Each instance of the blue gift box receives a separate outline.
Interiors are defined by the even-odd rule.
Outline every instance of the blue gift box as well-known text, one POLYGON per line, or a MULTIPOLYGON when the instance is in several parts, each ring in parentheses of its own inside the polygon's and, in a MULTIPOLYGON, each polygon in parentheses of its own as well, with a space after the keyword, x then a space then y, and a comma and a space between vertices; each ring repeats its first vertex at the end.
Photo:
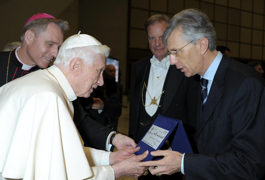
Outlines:
POLYGON ((145 135, 138 144, 137 147, 140 146, 140 150, 134 154, 139 155, 143 153, 147 150, 149 151, 149 152, 148 156, 142 161, 149 161, 153 159, 154 157, 149 153, 153 151, 159 150, 168 138, 172 133, 175 133, 171 144, 171 149, 175 151, 177 151, 181 153, 193 153, 191 146, 184 128, 180 120, 179 120, 161 115, 159 115, 149 129, 145 135))

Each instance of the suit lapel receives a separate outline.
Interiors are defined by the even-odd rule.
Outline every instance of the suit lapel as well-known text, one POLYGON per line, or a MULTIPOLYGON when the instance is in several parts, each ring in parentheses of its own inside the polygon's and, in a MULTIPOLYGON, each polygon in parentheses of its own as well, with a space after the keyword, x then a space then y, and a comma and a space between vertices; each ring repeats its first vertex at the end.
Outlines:
POLYGON ((145 62, 139 66, 139 67, 136 74, 134 74, 138 77, 136 77, 136 81, 134 95, 133 97, 135 98, 134 101, 135 99, 136 116, 137 116, 136 119, 139 119, 139 112, 140 108, 139 108, 142 104, 142 90, 145 78, 145 77, 149 75, 150 74, 146 74, 149 73, 150 65, 150 58, 147 58, 145 62))
POLYGON ((168 71, 164 86, 165 93, 164 94, 162 105, 161 113, 162 115, 165 114, 166 111, 170 105, 178 89, 183 78, 183 74, 178 69, 177 70, 175 66, 171 65, 168 71))
MULTIPOLYGON (((223 94, 223 88, 226 71, 230 62, 230 60, 228 57, 224 56, 223 56, 216 73, 211 87, 210 92, 208 96, 207 101, 204 106, 204 110, 200 117, 198 123, 197 122, 198 128, 198 134, 200 134, 206 124, 210 119, 211 116, 214 112, 216 108, 216 107, 222 98, 223 94)), ((197 98, 200 99, 201 102, 201 98, 197 98)))
POLYGON ((220 90, 218 86, 214 81, 211 87, 211 92, 215 92, 214 93, 210 93, 206 103, 205 103, 204 107, 204 111, 202 113, 201 119, 199 123, 198 130, 199 134, 205 125, 209 120, 211 115, 214 111, 217 105, 221 98, 222 98, 223 94, 220 90))

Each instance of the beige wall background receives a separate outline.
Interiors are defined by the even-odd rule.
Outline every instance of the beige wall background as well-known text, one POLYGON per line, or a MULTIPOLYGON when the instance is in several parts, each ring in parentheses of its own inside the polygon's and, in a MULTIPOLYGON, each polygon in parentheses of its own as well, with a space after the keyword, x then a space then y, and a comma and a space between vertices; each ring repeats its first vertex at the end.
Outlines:
MULTIPOLYGON (((215 28, 217 37, 217 45, 224 45, 231 49, 231 56, 237 59, 244 60, 265 60, 265 54, 264 52, 265 48, 264 7, 265 7, 264 0, 131 0, 130 6, 129 51, 137 52, 136 51, 148 50, 148 46, 143 24, 147 18, 154 14, 166 14, 171 17, 178 12, 184 9, 191 8, 199 9, 207 14, 209 18, 212 22, 215 28), (140 37, 142 38, 135 38, 140 37)), ((135 61, 135 56, 131 57, 129 52, 129 63, 135 61)))
MULTIPOLYGON (((1 22, 0 34, 1 38, 0 45, 1 50, 4 46, 4 45, 10 42, 16 41, 20 41, 21 32, 25 22, 34 14, 40 12, 40 13, 44 12, 52 15, 57 18, 61 17, 61 15, 64 15, 64 11, 69 9, 69 6, 75 1, 71 0, 47 0, 43 1, 25 0, 5 0, 0 2, 0 24, 1 22)), ((75 7, 71 7, 70 9, 72 9, 75 7)), ((68 15, 65 16, 68 17, 68 15)))
POLYGON ((127 37, 127 28, 128 0, 95 0, 91 1, 85 0, 79 0, 79 29, 84 33, 89 34, 97 38, 101 43, 106 45, 110 47, 111 51, 110 56, 119 59, 119 67, 121 71, 121 83, 125 85, 126 77, 126 71, 127 37))

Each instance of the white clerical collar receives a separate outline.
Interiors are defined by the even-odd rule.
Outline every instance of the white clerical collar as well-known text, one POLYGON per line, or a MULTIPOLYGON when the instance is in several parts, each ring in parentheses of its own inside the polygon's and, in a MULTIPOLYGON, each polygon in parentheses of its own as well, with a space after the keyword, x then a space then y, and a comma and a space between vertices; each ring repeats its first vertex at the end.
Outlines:
POLYGON ((57 66, 53 65, 47 69, 57 78, 57 79, 60 84, 60 85, 64 91, 69 101, 74 101, 77 97, 75 93, 67 79, 62 72, 57 66))
POLYGON ((170 65, 169 55, 165 57, 162 61, 159 61, 155 56, 154 54, 153 56, 150 60, 150 63, 155 66, 158 67, 160 67, 164 69, 168 69, 170 65))
POLYGON ((37 65, 34 65, 32 66, 24 64, 19 58, 17 54, 18 50, 22 47, 20 46, 18 46, 15 51, 15 55, 18 61, 22 64, 22 68, 23 70, 27 70, 27 71, 31 69, 33 67, 37 65))

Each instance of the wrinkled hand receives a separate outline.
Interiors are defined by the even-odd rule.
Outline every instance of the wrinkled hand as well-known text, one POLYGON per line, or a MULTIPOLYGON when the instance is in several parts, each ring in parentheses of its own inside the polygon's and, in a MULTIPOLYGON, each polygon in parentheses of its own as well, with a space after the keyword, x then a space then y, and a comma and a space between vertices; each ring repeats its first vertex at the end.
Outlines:
POLYGON ((136 146, 136 142, 135 144, 134 140, 127 136, 121 134, 117 134, 113 140, 112 143, 118 150, 129 148, 135 148, 136 146))
POLYGON ((136 155, 133 156, 129 158, 124 160, 119 163, 112 165, 113 171, 114 169, 115 178, 118 178, 122 176, 128 176, 137 178, 138 177, 142 175, 148 167, 140 167, 139 165, 140 161, 141 161, 148 155, 148 151, 147 151, 141 155, 136 156, 136 155))
POLYGON ((164 156, 164 158, 160 160, 156 161, 149 161, 140 163, 140 166, 146 166, 146 167, 150 166, 149 171, 154 175, 160 175, 158 176, 165 174, 170 175, 174 173, 182 171, 181 170, 181 162, 183 154, 180 153, 176 151, 166 150, 157 150, 159 151, 155 151, 151 152, 151 155, 156 156, 164 156))
POLYGON ((92 109, 102 110, 104 107, 104 102, 99 98, 94 98, 93 96, 93 100, 92 109))
POLYGON ((133 156, 135 156, 134 153, 138 151, 141 148, 139 147, 135 148, 130 148, 119 150, 115 152, 113 152, 110 154, 110 158, 109 162, 111 166, 112 165, 120 162, 124 160, 133 156))

